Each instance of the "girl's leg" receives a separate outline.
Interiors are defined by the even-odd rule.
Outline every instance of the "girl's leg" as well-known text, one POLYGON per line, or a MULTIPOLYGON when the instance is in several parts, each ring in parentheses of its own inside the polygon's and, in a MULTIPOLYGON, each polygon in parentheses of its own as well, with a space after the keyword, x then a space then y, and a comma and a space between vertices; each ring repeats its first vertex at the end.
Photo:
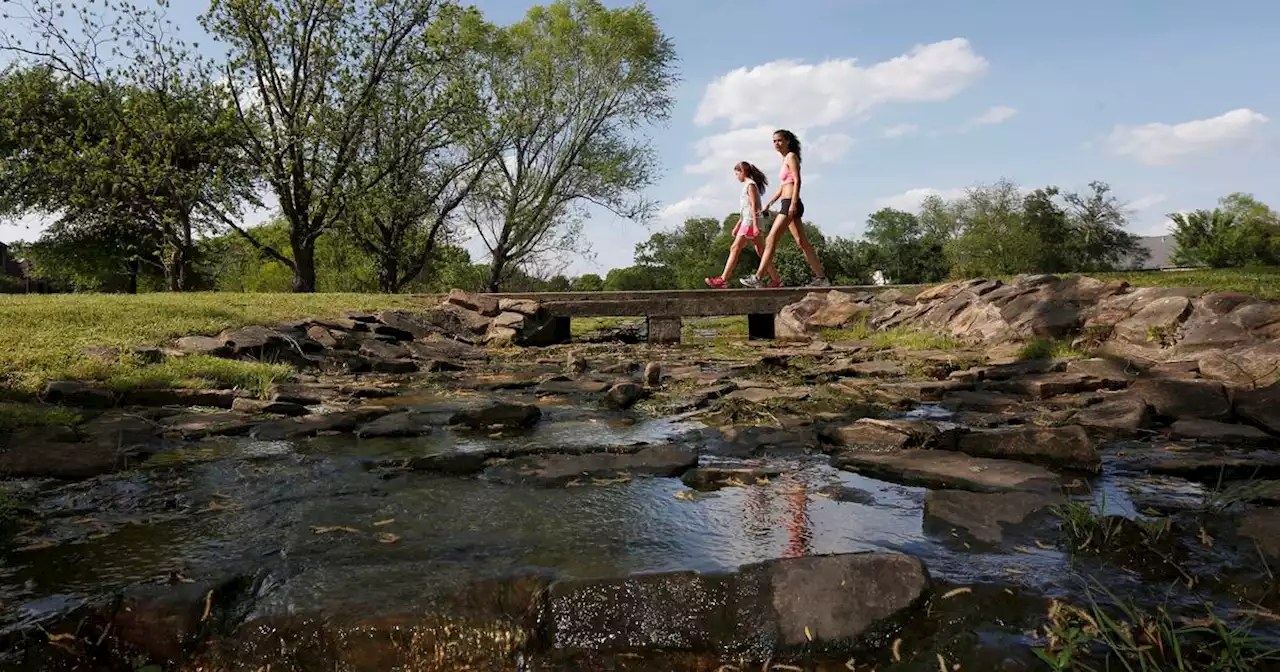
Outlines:
POLYGON ((746 243, 746 237, 740 235, 735 238, 731 246, 729 255, 723 272, 720 278, 727 281, 737 264, 741 250, 746 243))
MULTIPOLYGON (((774 285, 781 285, 781 278, 776 266, 777 265, 771 262, 766 270, 769 274, 771 280, 774 285)), ((756 250, 759 256, 763 258, 765 247, 765 243, 757 237, 754 241, 756 250)))
POLYGON ((802 220, 798 217, 790 223, 789 229, 803 253, 807 262, 814 274, 816 279, 820 280, 825 279, 825 271, 814 249, 805 236, 802 225, 802 220))
POLYGON ((773 226, 770 230, 766 240, 765 248, 761 255, 760 264, 754 276, 758 278, 763 271, 771 266, 776 249, 782 234, 787 228, 789 217, 783 214, 779 214, 776 218, 773 226))

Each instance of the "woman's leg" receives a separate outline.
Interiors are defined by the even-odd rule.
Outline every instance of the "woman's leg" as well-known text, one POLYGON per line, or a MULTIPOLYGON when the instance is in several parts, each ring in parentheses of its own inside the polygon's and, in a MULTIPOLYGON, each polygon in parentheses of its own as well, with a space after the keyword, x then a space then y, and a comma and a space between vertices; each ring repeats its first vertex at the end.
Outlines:
POLYGON ((746 243, 746 237, 740 235, 735 237, 734 241, 731 246, 729 255, 723 272, 720 278, 727 281, 737 264, 741 250, 746 243))
POLYGON ((767 236, 765 248, 761 255, 760 263, 754 276, 758 278, 763 271, 772 265, 773 258, 776 252, 776 248, 783 233, 787 228, 789 217, 783 214, 779 214, 776 218, 774 223, 767 236))
MULTIPOLYGON (((769 274, 772 283, 776 285, 781 285, 781 279, 779 271, 777 269, 776 264, 771 262, 766 270, 769 274)), ((761 258, 763 258, 766 244, 757 237, 754 241, 756 251, 761 258)))
POLYGON ((803 253, 807 262, 817 279, 826 279, 825 271, 812 245, 808 242, 803 229, 801 217, 797 217, 790 224, 789 229, 803 253))

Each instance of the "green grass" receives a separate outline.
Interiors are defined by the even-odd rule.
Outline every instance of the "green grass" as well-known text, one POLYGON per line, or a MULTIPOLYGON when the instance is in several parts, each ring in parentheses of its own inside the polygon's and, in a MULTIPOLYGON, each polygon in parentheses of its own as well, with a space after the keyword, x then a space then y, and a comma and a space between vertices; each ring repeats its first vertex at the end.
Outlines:
POLYGON ((1248 269, 1209 269, 1189 271, 1155 271, 1090 274, 1094 277, 1103 280, 1124 280, 1135 286, 1184 287, 1200 287, 1213 291, 1228 291, 1245 293, 1265 300, 1280 300, 1280 267, 1261 267, 1248 269))
POLYGON ((911 351, 940 350, 954 350, 964 347, 963 341, 937 331, 918 329, 896 328, 880 331, 874 330, 863 320, 844 328, 822 330, 821 337, 828 341, 870 341, 870 347, 874 350, 884 350, 899 349, 911 351))
POLYGON ((1018 354, 1018 359, 1024 361, 1033 360, 1076 359, 1088 357, 1088 353, 1071 345, 1071 341, 1057 340, 1045 338, 1036 338, 1026 343, 1018 354))
POLYGON ((157 346, 184 335, 216 333, 224 329, 256 324, 271 324, 309 316, 334 317, 346 311, 421 307, 421 299, 402 295, 326 294, 157 293, 136 295, 69 294, 65 295, 0 295, 0 390, 0 394, 28 396, 37 392, 50 380, 66 379, 103 381, 116 388, 147 384, 225 385, 254 387, 268 377, 279 377, 284 368, 272 364, 212 362, 209 358, 147 366, 128 359, 118 362, 99 362, 81 352, 92 345, 125 348, 133 346, 157 346))
POLYGON ((63 407, 0 402, 0 433, 8 432, 21 427, 64 425, 74 425, 80 423, 81 417, 76 413, 63 407))

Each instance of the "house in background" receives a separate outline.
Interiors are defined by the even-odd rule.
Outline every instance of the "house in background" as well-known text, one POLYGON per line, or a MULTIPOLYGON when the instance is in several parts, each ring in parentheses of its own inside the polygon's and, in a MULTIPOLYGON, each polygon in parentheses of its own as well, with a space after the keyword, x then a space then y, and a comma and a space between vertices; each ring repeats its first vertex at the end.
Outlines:
POLYGON ((31 275, 31 268, 28 262, 14 258, 11 254, 6 244, 0 242, 0 292, 18 293, 29 292, 45 293, 51 290, 48 282, 41 280, 32 280, 31 275))
POLYGON ((1144 260, 1130 260, 1121 264, 1121 268, 1125 270, 1167 270, 1177 268, 1172 260, 1175 243, 1173 235, 1164 235, 1160 236, 1147 236, 1139 238, 1139 243, 1149 252, 1149 257, 1144 260))

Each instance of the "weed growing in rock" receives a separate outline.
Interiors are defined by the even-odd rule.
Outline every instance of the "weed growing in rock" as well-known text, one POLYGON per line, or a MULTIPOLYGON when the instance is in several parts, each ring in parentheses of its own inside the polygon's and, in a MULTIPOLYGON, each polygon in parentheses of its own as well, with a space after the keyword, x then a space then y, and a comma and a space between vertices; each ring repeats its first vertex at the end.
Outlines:
POLYGON ((874 350, 882 350, 899 349, 911 351, 930 350, 951 350, 963 347, 963 342, 951 336, 930 330, 899 328, 876 330, 869 326, 865 318, 843 328, 822 330, 821 337, 825 340, 834 342, 847 341, 869 341, 869 347, 874 350))
POLYGON ((79 423, 82 419, 80 415, 63 407, 0 402, 0 433, 9 432, 22 427, 29 427, 63 425, 74 425, 79 423))
POLYGON ((1078 551, 1099 550, 1106 548, 1115 540, 1120 532, 1122 518, 1104 515, 1105 501, 1095 511, 1092 502, 1078 501, 1071 501, 1051 508, 1052 513, 1061 519, 1061 528, 1066 535, 1068 541, 1072 548, 1078 551))
POLYGON ((197 389, 222 388, 235 388, 247 390, 260 398, 268 397, 273 384, 290 380, 296 375, 294 369, 289 365, 231 360, 201 355, 195 355, 169 360, 158 364, 141 367, 125 366, 96 371, 92 375, 80 376, 80 380, 101 380, 109 387, 120 390, 129 389, 186 388, 197 389))
POLYGON ((1048 608, 1048 622, 1043 629, 1046 646, 1035 648, 1036 655, 1054 671, 1083 670, 1087 671, 1104 670, 1152 671, 1163 670, 1230 672, 1265 669, 1280 662, 1280 643, 1252 634, 1252 623, 1247 621, 1231 626, 1214 612, 1211 605, 1205 604, 1205 617, 1178 624, 1162 606, 1147 614, 1098 585, 1097 590, 1106 596, 1112 607, 1104 608, 1090 591, 1085 592, 1089 603, 1087 610, 1055 599, 1048 608))
POLYGON ((1064 359, 1077 359, 1087 357, 1088 353, 1082 349, 1078 348, 1067 341, 1062 341, 1045 338, 1036 338, 1026 343, 1018 353, 1018 359, 1022 361, 1064 359))

